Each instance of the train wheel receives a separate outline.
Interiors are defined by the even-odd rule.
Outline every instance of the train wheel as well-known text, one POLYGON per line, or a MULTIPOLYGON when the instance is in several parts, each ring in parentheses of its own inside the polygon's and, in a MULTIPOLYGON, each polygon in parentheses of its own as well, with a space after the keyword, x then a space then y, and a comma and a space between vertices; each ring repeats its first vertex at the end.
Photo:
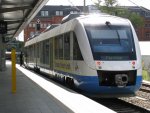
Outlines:
POLYGON ((70 82, 72 82, 70 84, 71 88, 74 88, 75 87, 73 77, 70 82))
POLYGON ((34 71, 38 73, 40 73, 40 68, 36 67, 34 67, 34 71))
POLYGON ((62 81, 65 85, 66 83, 66 79, 65 75, 62 79, 62 81))
POLYGON ((73 88, 75 87, 73 78, 66 77, 66 81, 65 82, 68 87, 73 88))

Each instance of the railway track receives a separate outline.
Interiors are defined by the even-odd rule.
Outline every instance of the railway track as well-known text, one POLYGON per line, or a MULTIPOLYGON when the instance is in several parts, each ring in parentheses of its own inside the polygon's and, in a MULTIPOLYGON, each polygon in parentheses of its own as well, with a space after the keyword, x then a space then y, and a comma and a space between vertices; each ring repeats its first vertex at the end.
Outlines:
POLYGON ((119 98, 122 100, 128 102, 126 103, 130 103, 143 108, 149 110, 149 113, 150 113, 150 84, 146 82, 143 82, 141 88, 140 87, 139 91, 136 92, 136 96, 132 97, 124 98, 119 98))
POLYGON ((143 82, 141 87, 140 90, 140 91, 148 93, 150 93, 150 83, 144 82, 143 82))
POLYGON ((118 113, 150 113, 150 111, 138 106, 132 104, 119 99, 94 99, 94 100, 107 107, 117 112, 118 113))

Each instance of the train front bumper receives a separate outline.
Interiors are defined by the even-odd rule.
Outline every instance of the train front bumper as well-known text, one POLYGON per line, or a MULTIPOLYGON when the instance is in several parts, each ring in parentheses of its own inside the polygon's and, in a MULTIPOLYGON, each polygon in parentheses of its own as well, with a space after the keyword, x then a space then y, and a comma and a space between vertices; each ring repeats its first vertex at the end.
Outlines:
POLYGON ((88 94, 105 95, 123 95, 123 96, 127 95, 131 95, 135 94, 136 91, 140 88, 142 81, 142 76, 138 76, 136 77, 136 81, 135 85, 126 86, 122 87, 114 86, 101 86, 99 83, 99 78, 96 76, 90 76, 82 77, 80 76, 79 78, 79 76, 75 79, 78 81, 75 81, 75 83, 76 87, 83 91, 83 92, 88 94))

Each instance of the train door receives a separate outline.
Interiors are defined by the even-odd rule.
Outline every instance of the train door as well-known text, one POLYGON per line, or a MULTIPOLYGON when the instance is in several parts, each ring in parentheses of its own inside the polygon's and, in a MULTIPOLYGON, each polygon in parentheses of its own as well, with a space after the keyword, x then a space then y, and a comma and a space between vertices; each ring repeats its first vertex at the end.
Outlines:
POLYGON ((73 59, 73 32, 70 32, 70 60, 71 70, 74 71, 74 69, 73 64, 74 66, 73 59))
POLYGON ((81 61, 83 61, 83 57, 82 57, 78 42, 75 32, 73 32, 72 36, 73 34, 73 69, 75 74, 81 74, 81 68, 80 70, 81 65, 81 61))
POLYGON ((53 70, 53 38, 50 38, 49 53, 50 53, 49 58, 50 69, 53 70))
POLYGON ((25 56, 24 62, 27 66, 29 62, 29 47, 27 47, 26 46, 25 51, 24 55, 25 53, 24 58, 25 56))
POLYGON ((44 65, 44 42, 40 42, 40 57, 39 55, 40 59, 40 66, 43 67, 44 65))
POLYGON ((50 46, 49 48, 50 44, 49 46, 49 40, 45 40, 43 43, 43 63, 46 68, 49 68, 49 56, 50 58, 49 50, 50 46))

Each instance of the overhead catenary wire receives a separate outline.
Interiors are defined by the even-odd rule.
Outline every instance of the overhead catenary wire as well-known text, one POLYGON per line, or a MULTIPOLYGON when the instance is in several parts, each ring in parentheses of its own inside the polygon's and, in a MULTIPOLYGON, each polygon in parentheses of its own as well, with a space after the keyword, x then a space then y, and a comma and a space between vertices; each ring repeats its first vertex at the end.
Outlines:
POLYGON ((69 3, 73 6, 75 6, 71 0, 68 0, 69 3))
POLYGON ((150 12, 150 11, 147 10, 141 6, 140 6, 136 3, 130 0, 127 0, 132 3, 133 3, 133 4, 141 9, 146 12, 150 12))
POLYGON ((68 0, 68 1, 72 6, 70 7, 75 8, 80 11, 82 11, 76 6, 75 6, 71 0, 68 0))

